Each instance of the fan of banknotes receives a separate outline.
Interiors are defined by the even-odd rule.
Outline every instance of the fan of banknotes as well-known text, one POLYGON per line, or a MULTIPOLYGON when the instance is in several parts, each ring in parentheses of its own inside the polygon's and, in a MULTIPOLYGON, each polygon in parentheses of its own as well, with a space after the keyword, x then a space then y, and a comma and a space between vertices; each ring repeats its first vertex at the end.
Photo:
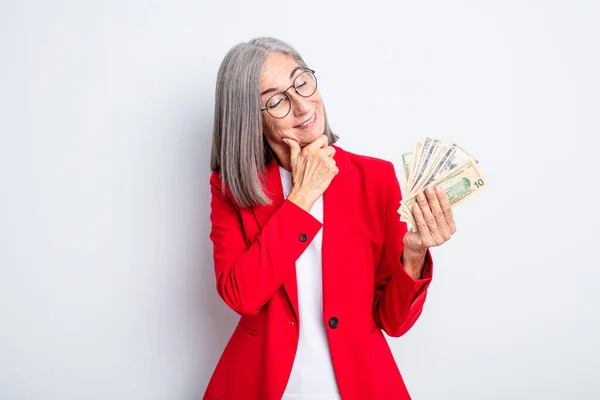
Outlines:
POLYGON ((452 206, 456 206, 483 188, 487 186, 487 182, 478 165, 478 161, 466 151, 455 143, 442 141, 431 137, 427 137, 416 142, 412 152, 402 154, 401 158, 403 189, 403 199, 398 210, 401 221, 409 223, 415 232, 417 228, 412 211, 417 195, 430 185, 434 187, 441 186, 445 192, 452 206))

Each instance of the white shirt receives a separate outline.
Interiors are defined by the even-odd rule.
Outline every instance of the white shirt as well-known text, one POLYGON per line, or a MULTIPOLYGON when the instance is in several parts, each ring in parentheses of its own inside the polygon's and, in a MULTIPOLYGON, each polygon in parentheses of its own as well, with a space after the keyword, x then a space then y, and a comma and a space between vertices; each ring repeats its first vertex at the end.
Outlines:
MULTIPOLYGON (((341 400, 331 358, 326 329, 323 317, 322 286, 322 227, 296 262, 296 269, 298 292, 299 322, 300 331, 298 347, 290 377, 282 400, 341 400)), ((292 189, 292 173, 279 166, 285 199, 292 189)), ((322 195, 310 209, 310 214, 322 223, 323 219, 323 200, 322 195)))

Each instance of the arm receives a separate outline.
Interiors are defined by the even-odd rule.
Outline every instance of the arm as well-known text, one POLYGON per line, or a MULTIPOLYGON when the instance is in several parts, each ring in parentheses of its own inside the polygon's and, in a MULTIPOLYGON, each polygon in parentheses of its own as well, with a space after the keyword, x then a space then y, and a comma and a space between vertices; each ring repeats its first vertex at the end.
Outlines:
POLYGON ((401 198, 400 189, 393 165, 389 162, 387 191, 385 202, 385 228, 383 248, 375 278, 375 295, 373 309, 374 319, 378 327, 383 330, 390 336, 397 337, 401 336, 411 328, 421 313, 426 296, 426 292, 431 280, 433 265, 428 249, 423 255, 403 254, 404 247, 403 238, 407 231, 406 224, 400 221, 397 211, 401 198))
POLYGON ((210 237, 212 241, 217 292, 228 306, 241 315, 256 315, 262 306, 270 300, 290 274, 295 272, 295 262, 310 243, 321 227, 321 223, 310 214, 289 200, 285 200, 273 214, 254 242, 248 247, 246 243, 240 216, 229 197, 222 192, 217 173, 211 176, 211 220, 212 226, 210 237), (303 242, 299 239, 303 233, 309 238, 303 242))

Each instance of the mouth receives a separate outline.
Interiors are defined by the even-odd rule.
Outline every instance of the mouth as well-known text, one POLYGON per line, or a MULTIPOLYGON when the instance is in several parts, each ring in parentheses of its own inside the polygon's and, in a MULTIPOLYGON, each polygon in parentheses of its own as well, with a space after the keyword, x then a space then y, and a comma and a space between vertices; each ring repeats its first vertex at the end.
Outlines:
POLYGON ((302 123, 293 128, 306 129, 314 125, 317 119, 316 113, 314 113, 309 119, 302 123))

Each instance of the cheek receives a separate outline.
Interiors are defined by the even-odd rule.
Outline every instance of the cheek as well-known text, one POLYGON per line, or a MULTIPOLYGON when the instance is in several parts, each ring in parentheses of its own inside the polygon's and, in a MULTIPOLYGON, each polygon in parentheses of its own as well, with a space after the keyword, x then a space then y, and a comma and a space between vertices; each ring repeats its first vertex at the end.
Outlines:
POLYGON ((314 104, 315 103, 321 115, 325 114, 324 113, 324 107, 323 102, 320 96, 315 100, 314 104))
POLYGON ((275 119, 271 118, 265 122, 264 127, 264 132, 270 139, 278 142, 282 136, 283 137, 289 123, 286 123, 287 118, 281 119, 275 119))

